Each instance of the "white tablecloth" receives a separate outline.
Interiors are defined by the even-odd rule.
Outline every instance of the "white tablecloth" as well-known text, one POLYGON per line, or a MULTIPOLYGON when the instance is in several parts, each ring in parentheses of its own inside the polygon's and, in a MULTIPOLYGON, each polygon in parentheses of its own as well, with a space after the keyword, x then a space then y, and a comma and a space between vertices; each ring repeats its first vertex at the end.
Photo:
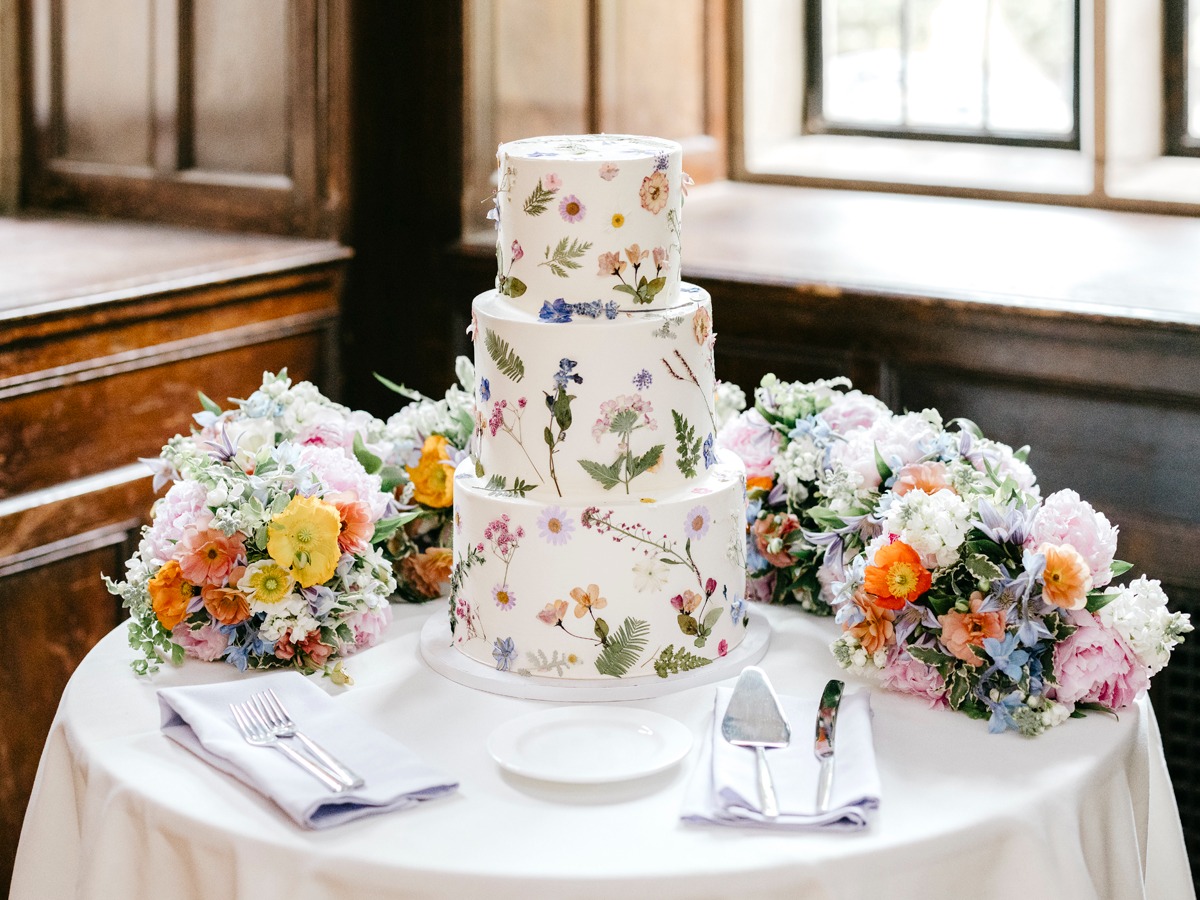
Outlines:
MULTIPOLYGON (((557 786, 503 773, 484 746, 490 731, 515 716, 557 704, 487 694, 449 681, 422 662, 417 639, 427 616, 445 614, 441 605, 400 608, 383 644, 347 661, 356 683, 337 700, 462 779, 460 792, 413 809, 318 832, 301 830, 265 799, 207 765, 159 733, 158 687, 244 677, 226 665, 191 662, 144 680, 130 674, 124 626, 107 636, 84 660, 67 687, 45 748, 16 858, 12 900, 258 897, 453 898, 751 898, 1096 898, 1168 900, 1194 897, 1178 818, 1151 705, 1145 698, 1117 720, 1101 714, 1070 722, 1036 740, 988 734, 985 723, 930 709, 914 698, 876 691, 874 724, 883 794, 878 818, 865 833, 776 833, 680 823, 681 798, 711 716, 713 686, 699 686, 657 699, 621 702, 670 715, 690 727, 698 741, 680 766, 641 781, 601 786, 557 786)), ((826 648, 836 626, 790 609, 767 608, 775 635, 763 665, 780 693, 808 693, 838 672, 826 648)))

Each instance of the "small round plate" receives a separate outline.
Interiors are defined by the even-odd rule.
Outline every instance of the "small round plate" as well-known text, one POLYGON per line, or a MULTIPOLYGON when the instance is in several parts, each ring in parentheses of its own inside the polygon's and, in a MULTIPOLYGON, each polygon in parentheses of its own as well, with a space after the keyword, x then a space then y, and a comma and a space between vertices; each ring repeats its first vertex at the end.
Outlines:
POLYGON ((601 707, 589 705, 545 710, 509 721, 494 730, 487 740, 488 753, 506 770, 529 778, 570 784, 596 784, 634 779, 660 772, 679 762, 690 750, 693 738, 690 730, 677 720, 647 710, 625 707, 601 707))

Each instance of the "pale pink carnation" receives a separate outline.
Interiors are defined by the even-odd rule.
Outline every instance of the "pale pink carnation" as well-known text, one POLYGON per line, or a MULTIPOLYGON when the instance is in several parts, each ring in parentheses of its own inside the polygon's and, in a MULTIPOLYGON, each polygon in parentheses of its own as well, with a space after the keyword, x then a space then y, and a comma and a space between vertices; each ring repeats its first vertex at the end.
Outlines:
POLYGON ((374 522, 386 513, 389 497, 381 492, 380 476, 368 474, 359 462, 342 450, 314 445, 302 447, 301 460, 310 467, 314 477, 319 480, 329 493, 349 492, 354 498, 367 504, 374 522))
POLYGON ((745 465, 748 478, 764 477, 774 479, 774 462, 783 437, 770 426, 757 410, 750 409, 729 422, 719 433, 716 440, 717 446, 732 452, 740 458, 745 465))
POLYGON ((1149 679, 1145 667, 1125 640, 1116 631, 1103 625, 1091 613, 1080 611, 1069 614, 1077 630, 1057 645, 1053 652, 1053 671, 1057 685, 1053 699, 1066 704, 1097 703, 1111 709, 1121 709, 1131 704, 1140 692, 1148 687, 1149 679))
POLYGON ((884 688, 925 698, 930 708, 936 709, 945 708, 948 704, 945 681, 936 669, 914 658, 897 645, 891 649, 884 667, 881 672, 881 683, 884 688))
POLYGON ((1111 581, 1111 567, 1117 547, 1118 529, 1101 513, 1095 510, 1073 490, 1061 490, 1047 497, 1036 514, 1026 543, 1026 547, 1035 548, 1044 543, 1059 544, 1069 543, 1080 554, 1091 570, 1093 588, 1103 587, 1111 581))
POLYGON ((839 394, 833 403, 817 415, 837 434, 844 435, 858 428, 870 428, 882 419, 887 419, 891 414, 888 408, 883 402, 872 396, 864 394, 856 389, 843 394, 839 394))
POLYGON ((172 632, 172 640, 183 648, 187 655, 205 662, 210 662, 221 658, 228 644, 228 636, 219 629, 216 622, 210 621, 195 630, 190 629, 186 623, 178 625, 172 632))

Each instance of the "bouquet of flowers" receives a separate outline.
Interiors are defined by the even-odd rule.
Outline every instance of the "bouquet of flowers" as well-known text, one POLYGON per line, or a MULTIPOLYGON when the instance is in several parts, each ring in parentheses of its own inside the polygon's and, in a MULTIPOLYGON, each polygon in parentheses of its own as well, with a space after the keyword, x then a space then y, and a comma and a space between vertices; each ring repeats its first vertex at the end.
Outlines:
MULTIPOLYGON (((438 597, 448 588, 453 562, 451 546, 455 467, 467 455, 474 430, 482 427, 476 416, 474 367, 467 357, 458 357, 455 368, 458 384, 450 386, 442 400, 435 400, 376 374, 381 383, 412 401, 386 421, 382 433, 384 470, 395 473, 394 492, 398 507, 408 516, 403 528, 397 529, 385 546, 393 562, 399 597, 418 603, 438 597)), ((479 388, 487 394, 486 378, 479 388)))
POLYGON ((108 587, 131 612, 130 643, 142 656, 131 664, 138 675, 155 671, 164 657, 178 665, 186 656, 248 668, 292 667, 308 674, 320 670, 340 683, 348 683, 341 658, 375 642, 391 618, 389 596, 396 590, 390 564, 379 547, 404 520, 381 479, 382 459, 370 447, 382 447, 383 422, 330 401, 308 382, 293 385, 285 372, 265 374, 261 388, 226 411, 202 395, 197 431, 172 438, 156 460, 146 460, 155 471, 155 488, 172 481, 168 492, 156 502, 136 553, 127 563, 125 581, 105 578, 108 587))
POLYGON ((737 453, 747 465, 750 503, 748 544, 749 596, 769 602, 796 602, 813 613, 834 613, 843 633, 830 648, 842 667, 878 677, 885 688, 921 696, 931 704, 989 720, 989 729, 1034 735, 1088 709, 1117 710, 1130 704, 1192 628, 1186 614, 1170 612, 1159 581, 1141 577, 1119 587, 1112 581, 1132 567, 1115 559, 1118 529, 1073 491, 1063 490, 1044 498, 1022 450, 986 439, 971 421, 944 423, 936 410, 896 414, 843 379, 787 384, 768 374, 755 392, 755 406, 725 424, 717 442, 737 453))

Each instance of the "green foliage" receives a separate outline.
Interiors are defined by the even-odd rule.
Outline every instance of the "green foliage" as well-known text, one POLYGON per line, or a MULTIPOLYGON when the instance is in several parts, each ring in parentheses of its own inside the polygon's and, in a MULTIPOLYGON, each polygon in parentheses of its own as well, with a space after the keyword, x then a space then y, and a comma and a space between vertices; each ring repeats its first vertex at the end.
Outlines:
POLYGON ((677 442, 677 455, 676 466, 685 477, 692 478, 697 475, 697 466, 700 460, 701 450, 701 442, 695 431, 694 427, 678 411, 672 410, 672 414, 677 442))
POLYGON ((883 458, 876 444, 874 448, 874 456, 876 468, 881 478, 882 482, 886 482, 893 474, 892 470, 883 458))
POLYGON ((500 372, 516 382, 520 382, 525 374, 524 362, 511 348, 507 342, 489 329, 485 329, 484 340, 486 350, 500 372))
POLYGON ((630 617, 626 618, 616 633, 609 635, 606 645, 595 661, 596 670, 601 674, 620 678, 633 667, 640 655, 645 650, 650 629, 650 623, 630 617))
POLYGON ((416 519, 422 514, 422 510, 412 510, 393 517, 379 519, 376 523, 371 543, 375 544, 380 543, 390 538, 401 527, 416 519))
POLYGON ((198 397, 202 407, 206 411, 219 416, 222 412, 222 408, 202 392, 198 392, 198 397))
POLYGON ((548 266, 554 275, 564 278, 568 277, 567 269, 578 269, 583 268, 577 260, 583 257, 592 246, 592 242, 582 242, 577 239, 572 239, 565 237, 558 242, 553 251, 547 245, 545 253, 545 261, 538 264, 548 266))
POLYGON ((675 649, 674 645, 668 645, 654 661, 654 668, 657 675, 661 678, 665 678, 672 674, 695 669, 711 664, 712 660, 692 654, 683 648, 675 649))
POLYGON ((581 467, 606 490, 610 490, 618 484, 622 483, 619 473, 625 457, 621 457, 612 464, 605 464, 588 460, 579 460, 581 467))
POLYGON ((511 487, 507 485, 507 477, 497 474, 492 474, 485 486, 485 490, 495 494, 502 494, 510 496, 523 497, 530 491, 539 486, 525 482, 520 476, 515 477, 511 487))
POLYGON ((554 195, 554 191, 546 190, 543 186, 542 180, 539 179, 536 186, 528 198, 524 201, 523 209, 526 214, 533 216, 537 216, 545 212, 549 203, 553 200, 554 195))
POLYGON ((390 390, 401 395, 408 399, 416 401, 427 399, 424 395, 419 392, 397 383, 377 373, 373 373, 376 380, 390 390))
POLYGON ((1090 591, 1087 595, 1087 599, 1086 608, 1088 612, 1096 613, 1117 598, 1120 592, 1119 588, 1115 589, 1099 590, 1090 591))
POLYGON ((614 286, 614 290, 631 295, 635 303, 642 304, 649 304, 665 286, 666 278, 661 276, 649 280, 643 275, 635 286, 622 283, 614 286))
POLYGON ((634 457, 628 467, 628 476, 627 481, 647 471, 658 463, 661 459, 664 449, 664 444, 656 444, 645 453, 638 457, 634 457))
POLYGON ((501 294, 514 298, 518 298, 526 292, 527 288, 526 284, 516 277, 510 276, 501 276, 498 281, 498 289, 501 294))
POLYGON ((353 452, 357 461, 361 464, 368 474, 374 474, 380 471, 383 466, 383 462, 381 458, 368 451, 363 442, 360 434, 356 432, 353 441, 353 452))

